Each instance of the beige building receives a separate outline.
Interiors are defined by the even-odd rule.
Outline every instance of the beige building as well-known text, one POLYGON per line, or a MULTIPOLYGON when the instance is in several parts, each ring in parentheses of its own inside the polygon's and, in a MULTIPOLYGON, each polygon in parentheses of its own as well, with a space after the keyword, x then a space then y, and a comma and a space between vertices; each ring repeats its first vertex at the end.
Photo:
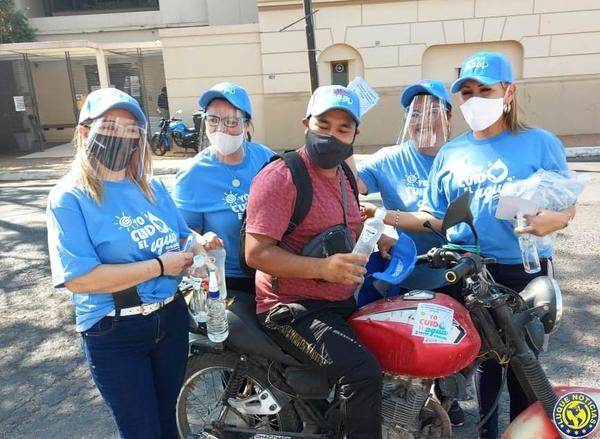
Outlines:
MULTIPOLYGON (((147 112, 152 113, 156 96, 163 84, 167 85, 171 110, 181 108, 189 123, 201 91, 220 81, 235 81, 248 89, 254 104, 256 139, 278 150, 300 145, 303 135, 300 123, 310 93, 309 74, 303 21, 281 30, 305 15, 300 0, 129 0, 121 2, 132 7, 116 13, 107 10, 54 12, 50 17, 37 0, 23 0, 17 4, 27 8, 40 43, 0 46, 0 53, 29 53, 28 58, 66 52, 72 47, 70 82, 64 80, 62 60, 40 62, 32 71, 42 125, 49 134, 52 126, 74 124, 74 102, 90 91, 89 80, 98 77, 95 85, 124 87, 122 77, 130 76, 129 93, 134 68, 119 76, 117 64, 135 63, 141 84, 138 92, 147 112)), ((415 1, 313 0, 320 84, 344 83, 360 75, 380 94, 380 103, 366 115, 357 144, 375 146, 395 143, 403 118, 398 96, 406 85, 423 78, 439 79, 449 84, 456 78, 462 58, 477 50, 502 50, 513 62, 523 120, 562 135, 600 134, 600 2, 593 0, 423 0, 415 1)), ((452 128, 456 135, 466 127, 457 105, 452 128)), ((54 3, 87 3, 55 0, 54 3)))

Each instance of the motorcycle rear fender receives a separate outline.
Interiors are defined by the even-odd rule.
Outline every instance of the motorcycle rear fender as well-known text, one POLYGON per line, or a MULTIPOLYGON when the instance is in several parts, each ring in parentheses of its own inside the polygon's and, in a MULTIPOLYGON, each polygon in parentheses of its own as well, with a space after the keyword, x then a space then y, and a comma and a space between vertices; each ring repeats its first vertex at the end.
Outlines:
MULTIPOLYGON (((511 423, 503 435, 501 439, 529 439, 533 438, 540 439, 560 439, 561 435, 559 431, 552 420, 546 415, 540 402, 536 402, 525 410, 516 418, 511 423)), ((588 394, 600 407, 600 389, 596 389, 587 387, 567 386, 559 386, 554 388, 559 396, 559 397, 567 393, 574 392, 582 392, 588 394)), ((595 430, 593 434, 585 437, 589 438, 595 438, 600 437, 600 427, 595 430)))

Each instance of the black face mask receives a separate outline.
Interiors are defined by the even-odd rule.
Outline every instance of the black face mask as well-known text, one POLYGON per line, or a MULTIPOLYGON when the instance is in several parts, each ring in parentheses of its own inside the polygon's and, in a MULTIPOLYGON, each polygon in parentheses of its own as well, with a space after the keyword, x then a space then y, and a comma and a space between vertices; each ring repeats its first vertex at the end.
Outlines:
POLYGON ((343 161, 353 154, 353 142, 348 144, 341 141, 334 136, 318 133, 309 129, 305 136, 305 142, 306 150, 311 161, 320 168, 325 169, 331 169, 337 167, 343 161))
POLYGON ((90 155, 100 162, 104 166, 112 171, 120 171, 126 168, 131 161, 135 148, 131 146, 131 139, 126 139, 121 137, 107 136, 100 134, 95 134, 90 144, 90 155))

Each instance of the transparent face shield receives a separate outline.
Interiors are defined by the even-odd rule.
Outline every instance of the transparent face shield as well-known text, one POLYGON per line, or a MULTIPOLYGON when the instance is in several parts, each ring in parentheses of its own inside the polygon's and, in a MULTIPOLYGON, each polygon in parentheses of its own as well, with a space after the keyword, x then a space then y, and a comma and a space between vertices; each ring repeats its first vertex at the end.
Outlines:
POLYGON ((127 177, 137 181, 143 175, 147 146, 146 126, 140 124, 134 119, 104 116, 84 125, 88 128, 85 155, 90 167, 100 179, 122 178, 127 177))
POLYGON ((216 151, 224 155, 228 155, 234 153, 240 148, 244 141, 246 133, 246 124, 248 120, 242 111, 232 107, 209 105, 202 119, 202 126, 201 131, 206 137, 210 146, 216 149, 216 151))
POLYGON ((407 112, 401 138, 401 143, 410 141, 414 144, 416 148, 424 152, 436 152, 448 141, 449 133, 449 124, 446 106, 444 102, 433 96, 429 95, 417 95, 413 99, 407 112))

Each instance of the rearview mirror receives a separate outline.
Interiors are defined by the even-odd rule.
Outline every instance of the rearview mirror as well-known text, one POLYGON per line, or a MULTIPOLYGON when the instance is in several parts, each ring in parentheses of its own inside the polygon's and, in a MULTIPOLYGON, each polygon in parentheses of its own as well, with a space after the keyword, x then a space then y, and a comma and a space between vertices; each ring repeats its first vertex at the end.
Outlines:
POLYGON ((478 237, 473 224, 473 217, 470 208, 470 192, 467 191, 451 202, 446 211, 441 227, 441 231, 444 235, 448 229, 460 223, 466 223, 472 231, 475 238, 475 242, 478 243, 478 237))

